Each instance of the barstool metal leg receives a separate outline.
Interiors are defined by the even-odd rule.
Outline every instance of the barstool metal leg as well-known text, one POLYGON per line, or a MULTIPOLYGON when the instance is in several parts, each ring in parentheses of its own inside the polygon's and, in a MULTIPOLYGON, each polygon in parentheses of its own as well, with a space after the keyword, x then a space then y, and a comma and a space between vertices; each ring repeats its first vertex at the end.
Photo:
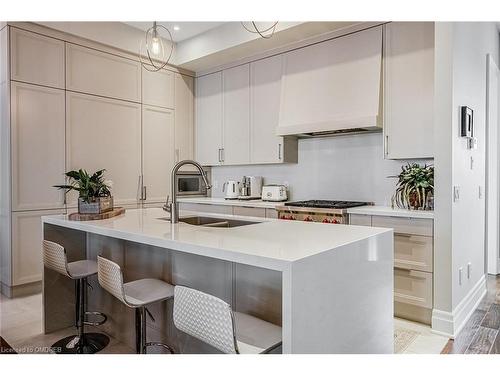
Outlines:
POLYGON ((146 354, 146 316, 145 307, 144 306, 136 308, 136 352, 139 354, 146 354))
POLYGON ((86 277, 82 279, 77 279, 75 284, 76 294, 75 292, 76 302, 76 326, 79 334, 64 338, 52 345, 52 349, 57 353, 64 354, 92 354, 98 352, 107 346, 109 342, 109 337, 100 333, 85 333, 86 298, 86 289, 87 282, 86 277))

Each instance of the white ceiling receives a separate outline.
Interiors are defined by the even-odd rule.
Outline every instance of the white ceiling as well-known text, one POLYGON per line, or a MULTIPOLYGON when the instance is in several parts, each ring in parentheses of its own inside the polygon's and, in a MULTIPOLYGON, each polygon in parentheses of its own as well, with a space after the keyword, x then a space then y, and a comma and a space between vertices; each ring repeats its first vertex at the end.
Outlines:
MULTIPOLYGON (((157 23, 162 25, 166 27, 172 33, 173 41, 178 42, 185 40, 219 26, 225 22, 173 22, 157 21, 157 23), (179 30, 174 30, 174 26, 178 26, 179 30)), ((148 22, 124 22, 128 25, 141 30, 145 31, 153 25, 153 21, 148 22)))

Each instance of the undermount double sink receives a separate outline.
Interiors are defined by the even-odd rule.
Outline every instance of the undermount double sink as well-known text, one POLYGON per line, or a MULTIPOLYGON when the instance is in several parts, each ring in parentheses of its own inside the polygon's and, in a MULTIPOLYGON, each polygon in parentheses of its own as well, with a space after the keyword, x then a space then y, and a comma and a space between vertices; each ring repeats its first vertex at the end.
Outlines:
MULTIPOLYGON (((208 227, 221 228, 231 228, 243 226, 248 225, 257 224, 260 222, 242 220, 230 219, 213 217, 195 216, 191 216, 189 217, 179 218, 179 222, 183 222, 191 225, 208 227)), ((170 221, 170 217, 160 218, 161 220, 170 221)))

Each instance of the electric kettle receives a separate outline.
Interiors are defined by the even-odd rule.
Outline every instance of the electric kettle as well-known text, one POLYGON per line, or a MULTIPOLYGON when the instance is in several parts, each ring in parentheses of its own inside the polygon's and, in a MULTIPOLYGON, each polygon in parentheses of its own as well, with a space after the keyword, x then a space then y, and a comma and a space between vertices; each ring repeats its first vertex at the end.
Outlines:
POLYGON ((242 184, 238 181, 229 180, 231 181, 228 181, 224 182, 223 187, 223 192, 225 192, 225 199, 238 199, 240 192, 240 184, 242 184))

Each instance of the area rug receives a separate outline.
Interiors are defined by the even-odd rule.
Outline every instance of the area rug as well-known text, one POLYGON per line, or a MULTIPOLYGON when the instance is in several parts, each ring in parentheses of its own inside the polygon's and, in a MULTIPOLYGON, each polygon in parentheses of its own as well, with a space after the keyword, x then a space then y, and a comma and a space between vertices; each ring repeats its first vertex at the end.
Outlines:
POLYGON ((419 335, 419 333, 415 331, 401 328, 395 328, 394 335, 394 353, 399 354, 405 351, 410 345, 419 335))

